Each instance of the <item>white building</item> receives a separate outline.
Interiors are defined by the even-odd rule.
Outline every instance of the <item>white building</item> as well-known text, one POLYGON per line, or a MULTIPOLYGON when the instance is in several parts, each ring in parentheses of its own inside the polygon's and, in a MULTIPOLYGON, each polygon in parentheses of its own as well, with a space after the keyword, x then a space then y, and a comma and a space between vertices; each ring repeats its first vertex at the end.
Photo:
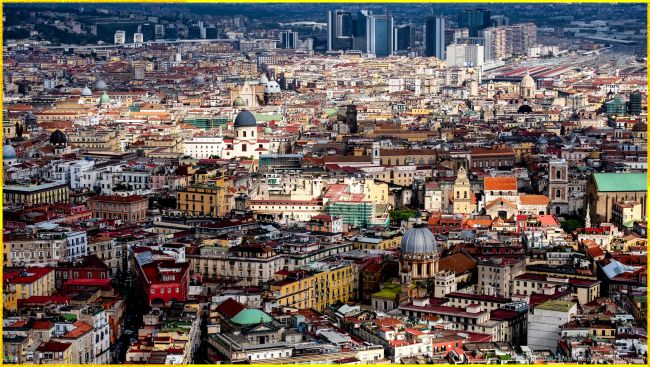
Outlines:
POLYGON ((235 138, 224 139, 225 146, 221 158, 227 159, 236 157, 239 158, 252 158, 258 161, 261 154, 267 154, 269 150, 269 139, 259 139, 256 119, 251 112, 244 110, 237 115, 234 122, 235 138))
POLYGON ((133 42, 136 43, 143 43, 144 41, 143 33, 134 33, 133 38, 133 42))
POLYGON ((196 136, 189 140, 184 142, 184 154, 195 159, 207 159, 213 156, 222 157, 224 147, 225 147, 224 139, 222 137, 214 136, 196 136))
POLYGON ((79 258, 88 255, 88 249, 87 232, 83 231, 71 231, 67 233, 66 241, 67 243, 66 254, 66 261, 73 262, 79 258))
POLYGON ((126 38, 126 32, 121 30, 119 30, 115 32, 114 39, 114 44, 125 44, 126 38))
POLYGON ((473 44, 453 44, 446 47, 446 63, 448 67, 461 67, 465 66, 470 67, 481 67, 484 63, 484 46, 473 44))
POLYGON ((528 317, 528 347, 534 350, 550 350, 555 353, 557 349, 558 342, 561 337, 562 326, 571 320, 577 313, 577 303, 566 301, 550 300, 534 308, 533 312, 528 317))

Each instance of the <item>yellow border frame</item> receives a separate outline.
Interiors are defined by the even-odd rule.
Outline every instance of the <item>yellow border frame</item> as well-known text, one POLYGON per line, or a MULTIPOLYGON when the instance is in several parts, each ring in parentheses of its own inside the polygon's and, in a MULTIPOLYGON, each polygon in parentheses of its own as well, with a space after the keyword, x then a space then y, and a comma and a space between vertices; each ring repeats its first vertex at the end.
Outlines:
MULTIPOLYGON (((151 4, 158 3, 179 3, 183 4, 198 3, 292 3, 341 3, 352 4, 357 3, 361 4, 386 3, 450 3, 467 4, 494 3, 528 3, 532 4, 555 3, 610 3, 642 3, 649 4, 650 0, 619 0, 615 1, 607 0, 593 0, 589 1, 573 0, 554 1, 550 0, 497 0, 488 2, 455 0, 374 0, 325 0, 321 1, 315 0, 212 0, 165 0, 161 1, 153 0, 67 0, 60 1, 46 0, 0 0, 0 4, 27 4, 50 3, 147 3, 151 4)), ((275 367, 288 366, 284 364, 280 365, 266 364, 251 364, 256 366, 275 367)), ((3 24, 4 8, 0 6, 0 28, 3 24)), ((579 366, 579 364, 552 363, 555 366, 579 366)), ((107 364, 105 365, 91 365, 94 366, 111 366, 118 367, 130 364, 107 364)), ((4 60, 2 56, 3 48, 0 48, 0 66, 2 66, 4 60)), ((79 364, 66 365, 62 364, 54 364, 50 366, 83 366, 79 364)), ((646 27, 650 22, 650 13, 646 8, 647 18, 646 27)), ((4 85, 2 72, 0 74, 0 89, 4 85)), ((212 367, 215 365, 205 364, 195 364, 194 366, 212 367)), ((3 45, 3 32, 0 32, 0 44, 3 45)), ((647 53, 650 54, 650 43, 647 39, 647 53)), ((3 213, 0 211, 0 226, 2 226, 3 213)), ((323 364, 313 364, 312 366, 332 366, 323 364)), ((430 366, 450 366, 442 364, 434 364, 430 366)), ((608 366, 630 366, 630 364, 622 365, 618 364, 608 366)), ((647 102, 650 102, 650 93, 647 93, 647 102)), ((647 61, 646 65, 650 70, 650 62, 647 61)), ((2 172, 0 170, 0 179, 3 182, 2 172)), ((3 138, 1 129, 0 131, 0 139, 3 138)), ((650 153, 647 151, 647 158, 650 158, 650 153)), ((2 198, 0 195, 0 205, 2 205, 2 198)), ((2 330, 2 324, 0 324, 0 333, 2 330)), ((2 352, 2 346, 0 343, 0 352, 2 352)), ((0 95, 0 102, 2 102, 2 95, 0 95)), ((1 110, 0 117, 1 117, 4 110, 1 110)), ((414 367, 419 365, 405 365, 414 367)), ((2 304, 2 299, 0 299, 0 307, 2 304)), ((634 366, 646 366, 644 365, 631 365, 634 366)), ((646 325, 646 331, 648 331, 648 325, 646 325)), ((1 276, 3 269, 0 269, 1 276)), ((650 202, 648 206, 650 209, 650 202)))

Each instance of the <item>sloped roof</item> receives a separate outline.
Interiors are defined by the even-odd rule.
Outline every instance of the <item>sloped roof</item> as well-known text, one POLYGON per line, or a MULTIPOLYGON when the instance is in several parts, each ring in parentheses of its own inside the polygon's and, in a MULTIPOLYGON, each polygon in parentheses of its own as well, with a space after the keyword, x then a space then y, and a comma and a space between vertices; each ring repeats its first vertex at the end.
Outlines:
POLYGON ((232 318, 236 316, 240 312, 245 309, 245 306, 231 298, 229 298, 224 301, 217 307, 217 311, 227 317, 232 318))
POLYGON ((439 260, 439 271, 453 271, 456 275, 461 274, 470 271, 476 267, 476 262, 472 258, 468 256, 463 253, 456 253, 456 254, 443 258, 439 260))
POLYGON ((647 191, 647 173, 594 173, 594 178, 599 192, 630 192, 647 191))
POLYGON ((517 178, 513 176, 511 177, 484 177, 484 190, 489 191, 493 190, 494 191, 517 191, 517 178))

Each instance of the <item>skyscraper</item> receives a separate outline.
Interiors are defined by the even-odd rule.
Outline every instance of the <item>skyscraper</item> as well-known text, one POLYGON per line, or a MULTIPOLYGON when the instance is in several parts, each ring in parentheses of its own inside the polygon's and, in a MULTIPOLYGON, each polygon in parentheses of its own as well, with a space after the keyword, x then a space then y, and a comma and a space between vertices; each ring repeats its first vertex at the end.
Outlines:
POLYGON ((485 54, 485 61, 506 59, 512 57, 512 29, 509 27, 488 27, 478 33, 484 38, 485 54))
POLYGON ((164 39, 165 35, 165 29, 164 25, 160 24, 156 24, 154 28, 155 38, 156 39, 164 39))
POLYGON ((519 55, 523 55, 527 54, 528 48, 532 47, 537 45, 537 29, 535 23, 523 23, 510 26, 512 34, 512 49, 514 54, 519 55))
POLYGON ((143 34, 144 41, 151 41, 155 40, 155 24, 150 23, 146 23, 141 26, 141 32, 139 32, 143 34))
POLYGON ((283 48, 288 49, 294 49, 298 48, 298 32, 287 30, 280 32, 280 42, 283 48))
POLYGON ((468 28, 470 37, 477 37, 479 31, 490 26, 491 22, 490 18, 491 14, 489 10, 476 8, 477 9, 467 9, 462 11, 458 13, 458 26, 468 28))
POLYGON ((366 48, 367 16, 370 12, 364 11, 353 12, 341 10, 328 11, 328 51, 356 49, 365 52, 366 48))
POLYGON ((411 49, 415 47, 415 25, 403 25, 401 26, 395 27, 394 34, 394 43, 395 41, 394 50, 397 51, 406 50, 411 49))
POLYGON ((429 16, 426 21, 425 36, 425 56, 430 57, 435 57, 442 60, 445 60, 445 18, 441 16, 429 16))
POLYGON ((389 15, 369 15, 367 19, 367 52, 373 54, 378 57, 389 56, 393 54, 393 18, 389 15))
POLYGON ((484 64, 484 48, 482 45, 474 44, 452 44, 447 47, 446 52, 446 65, 452 67, 478 67, 484 64))

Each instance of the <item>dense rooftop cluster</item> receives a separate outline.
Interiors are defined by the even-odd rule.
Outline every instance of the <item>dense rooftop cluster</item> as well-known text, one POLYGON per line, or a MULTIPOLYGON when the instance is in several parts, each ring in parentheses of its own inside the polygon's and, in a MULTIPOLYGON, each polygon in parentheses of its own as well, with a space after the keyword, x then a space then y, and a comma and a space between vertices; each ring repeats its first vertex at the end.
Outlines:
MULTIPOLYGON (((386 57, 337 48, 315 52, 307 46, 275 48, 296 35, 248 31, 233 20, 230 39, 205 38, 147 43, 142 26, 137 31, 146 41, 82 47, 16 42, 4 47, 3 164, 3 363, 67 364, 308 363, 537 363, 552 362, 644 364, 647 356, 647 80, 645 62, 593 35, 589 41, 574 35, 601 23, 577 24, 553 46, 560 53, 541 58, 539 45, 483 63, 419 56, 427 47, 413 40, 418 52, 398 52, 386 57)), ((471 26, 451 23, 451 47, 476 45, 471 26)), ((509 26, 501 24, 474 30, 507 34, 509 26)), ((333 35, 338 46, 362 36, 333 35)), ((633 24, 614 20, 606 32, 633 24)), ((150 19, 154 35, 161 29, 150 19)), ((387 19, 368 15, 373 23, 387 19)))

